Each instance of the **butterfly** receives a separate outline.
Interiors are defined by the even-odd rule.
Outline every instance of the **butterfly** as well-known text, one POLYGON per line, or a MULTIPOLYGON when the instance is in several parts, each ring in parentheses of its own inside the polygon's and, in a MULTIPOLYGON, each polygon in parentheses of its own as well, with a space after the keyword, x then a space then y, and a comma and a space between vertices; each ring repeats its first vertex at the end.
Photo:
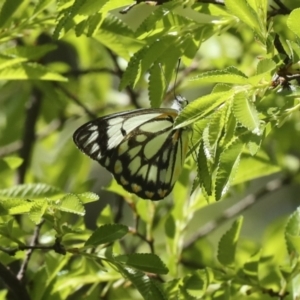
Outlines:
POLYGON ((159 108, 139 109, 112 114, 96 119, 85 124, 78 128, 73 135, 73 139, 77 147, 84 153, 94 160, 95 160, 112 173, 117 182, 126 190, 139 196, 140 198, 154 200, 161 200, 170 194, 182 170, 188 148, 190 127, 184 128, 174 129, 173 124, 180 111, 188 104, 185 98, 177 96, 171 108, 159 108))

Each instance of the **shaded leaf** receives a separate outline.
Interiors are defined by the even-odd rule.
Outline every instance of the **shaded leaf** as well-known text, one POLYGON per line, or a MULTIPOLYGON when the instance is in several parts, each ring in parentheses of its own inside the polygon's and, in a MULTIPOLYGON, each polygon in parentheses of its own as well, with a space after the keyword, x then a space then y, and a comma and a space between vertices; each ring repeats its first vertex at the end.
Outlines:
POLYGON ((106 224, 96 229, 93 233, 88 239, 85 243, 86 246, 92 245, 96 246, 97 245, 114 242, 116 240, 120 239, 128 233, 128 227, 120 224, 106 224))
POLYGON ((146 253, 133 253, 135 254, 124 255, 120 255, 116 257, 115 256, 115 260, 128 266, 146 272, 158 274, 166 274, 168 273, 168 269, 158 256, 154 254, 146 253))
POLYGON ((137 289, 140 292, 144 299, 149 300, 155 299, 156 300, 168 300, 168 299, 161 288, 159 286, 154 280, 152 280, 146 275, 143 272, 126 267, 124 267, 121 265, 117 265, 117 267, 124 277, 131 281, 132 283, 137 289))
POLYGON ((223 235, 219 242, 218 247, 218 256, 217 256, 220 263, 224 265, 224 266, 233 267, 235 263, 235 256, 237 244, 241 228, 243 221, 243 217, 239 217, 232 225, 230 229, 223 235))
POLYGON ((287 222, 285 229, 285 237, 287 245, 288 251, 291 255, 295 251, 299 256, 300 252, 300 208, 298 207, 294 213, 290 216, 287 222))
POLYGON ((85 214, 85 210, 82 202, 79 197, 75 194, 67 194, 56 204, 52 205, 54 206, 58 209, 62 211, 63 211, 76 214, 83 216, 85 214))
POLYGON ((231 144, 221 153, 218 165, 216 178, 215 189, 215 197, 217 201, 226 193, 233 178, 237 170, 240 158, 241 153, 243 148, 243 144, 240 140, 236 140, 231 144))
POLYGON ((260 128, 260 121, 258 115, 258 113, 255 107, 252 102, 250 102, 246 94, 247 93, 242 92, 234 95, 233 100, 233 112, 238 121, 239 122, 249 130, 254 133, 258 135, 261 135, 260 128))
POLYGON ((192 123, 205 117, 215 109, 228 100, 233 96, 234 92, 229 90, 228 92, 222 92, 206 95, 195 100, 191 103, 186 106, 181 112, 175 121, 174 128, 178 128, 187 126, 192 123))

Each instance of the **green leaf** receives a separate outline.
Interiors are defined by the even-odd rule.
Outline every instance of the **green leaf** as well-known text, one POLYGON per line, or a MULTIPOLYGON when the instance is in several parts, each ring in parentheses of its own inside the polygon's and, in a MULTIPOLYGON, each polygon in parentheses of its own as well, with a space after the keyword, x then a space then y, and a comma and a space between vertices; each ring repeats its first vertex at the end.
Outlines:
POLYGON ((17 65, 28 60, 27 58, 21 57, 16 57, 11 55, 3 54, 1 52, 0 57, 0 71, 3 70, 3 71, 7 68, 17 65))
POLYGON ((25 199, 4 199, 6 200, 0 199, 0 215, 8 215, 23 214, 29 212, 33 204, 34 203, 25 199))
POLYGON ((175 129, 187 126, 192 123, 205 117, 215 109, 225 102, 231 99, 234 94, 235 93, 231 90, 227 92, 212 93, 199 98, 195 100, 191 103, 186 106, 181 112, 175 121, 174 126, 175 129))
POLYGON ((128 266, 146 272, 158 274, 166 274, 168 273, 168 269, 158 256, 154 254, 146 253, 133 253, 135 254, 124 255, 120 255, 116 257, 115 256, 115 260, 128 266))
POLYGON ((1 9, 0 16, 0 27, 3 27, 9 20, 13 20, 12 19, 13 14, 17 11, 18 7, 22 4, 23 0, 13 0, 15 1, 6 0, 3 4, 1 9))
POLYGON ((243 148, 243 144, 240 140, 236 139, 236 140, 226 147, 226 149, 221 153, 218 165, 216 178, 215 189, 215 197, 217 201, 226 193, 229 188, 230 184, 233 179, 238 167, 239 162, 241 153, 243 148))
POLYGON ((249 101, 246 93, 245 92, 241 92, 234 95, 233 100, 233 110, 234 116, 238 119, 236 120, 249 130, 255 134, 260 135, 261 135, 260 128, 260 121, 258 115, 258 113, 255 107, 252 102, 249 101))
POLYGON ((251 28, 255 30, 255 31, 259 36, 264 37, 265 35, 265 28, 259 25, 261 24, 261 23, 256 13, 246 0, 241 0, 237 1, 233 0, 225 0, 225 6, 230 10, 233 15, 237 16, 240 20, 246 24, 251 28))
POLYGON ((96 13, 89 17, 87 22, 88 26, 87 37, 92 37, 95 32, 97 32, 101 25, 104 20, 104 15, 100 13, 96 13))
POLYGON ((85 210, 82 202, 80 198, 75 194, 66 194, 56 205, 56 202, 53 206, 57 209, 67 212, 80 215, 82 216, 85 214, 85 210))
POLYGON ((208 163, 207 155, 204 150, 204 143, 201 143, 199 148, 198 157, 198 174, 201 185, 204 188, 206 192, 206 194, 210 196, 212 193, 212 178, 211 173, 208 166, 209 166, 209 161, 208 163))
POLYGON ((292 278, 292 292, 295 298, 298 297, 299 297, 300 293, 300 274, 298 273, 297 275, 292 278))
POLYGON ((123 75, 120 83, 119 90, 123 90, 126 86, 130 85, 135 86, 136 82, 137 82, 141 75, 141 60, 144 55, 146 51, 146 47, 140 50, 134 54, 131 58, 125 71, 123 75))
POLYGON ((272 78, 274 69, 277 67, 276 63, 271 59, 263 59, 258 62, 257 67, 256 75, 249 77, 249 83, 253 85, 256 89, 258 85, 262 83, 270 82, 272 78))
POLYGON ((100 11, 104 5, 109 1, 107 0, 98 1, 90 0, 85 0, 81 6, 79 8, 77 13, 83 15, 91 15, 96 13, 100 11))
POLYGON ((105 19, 101 25, 101 26, 97 32, 98 33, 92 37, 106 47, 110 49, 117 55, 123 58, 128 61, 132 58, 132 53, 138 52, 142 47, 146 45, 145 41, 136 39, 132 30, 123 22, 121 22, 119 18, 114 17, 110 16, 111 17, 105 19))
POLYGON ((48 6, 49 6, 52 1, 53 0, 41 0, 37 3, 36 4, 34 10, 34 14, 38 15, 41 11, 42 11, 48 6))
POLYGON ((258 62, 257 67, 256 73, 259 74, 265 74, 265 73, 273 71, 276 67, 276 63, 271 59, 263 59, 258 62))
POLYGON ((14 186, 10 188, 0 190, 0 197, 13 198, 29 198, 33 199, 37 198, 48 197, 56 196, 61 194, 61 192, 58 188, 45 184, 40 183, 36 184, 23 184, 14 186))
POLYGON ((176 1, 169 1, 171 2, 164 3, 151 12, 151 14, 146 18, 144 20, 136 30, 136 36, 141 39, 145 35, 149 36, 157 34, 162 31, 164 32, 169 29, 173 28, 175 22, 183 24, 182 23, 183 18, 174 15, 172 10, 177 6, 182 5, 176 1), (171 22, 170 20, 171 17, 171 22))
POLYGON ((237 244, 240 233, 241 228, 243 221, 243 217, 239 217, 232 225, 230 229, 223 235, 219 242, 218 247, 218 253, 217 257, 219 262, 223 265, 229 267, 233 267, 235 263, 235 256, 237 244))
MULTIPOLYGON (((166 51, 170 49, 170 46, 176 47, 178 43, 178 38, 173 36, 165 36, 160 39, 156 40, 152 43, 151 44, 146 46, 145 49, 143 57, 141 59, 141 75, 145 74, 147 72, 151 65, 159 63, 158 62, 160 57, 165 54, 166 51)), ((162 73, 161 69, 160 72, 162 73)))
POLYGON ((124 277, 131 281, 132 283, 137 289, 140 293, 144 299, 149 300, 168 300, 168 299, 161 288, 160 288, 159 284, 152 280, 146 275, 143 272, 126 267, 121 266, 123 265, 118 264, 117 267, 124 277))
POLYGON ((200 299, 204 296, 206 291, 208 287, 208 275, 206 269, 202 270, 200 270, 196 271, 184 278, 184 283, 183 287, 186 292, 191 296, 197 298, 195 299, 200 299))
POLYGON ((116 240, 120 239, 128 233, 128 227, 120 224, 106 224, 96 229, 86 242, 85 245, 87 246, 91 245, 94 246, 102 244, 114 242, 116 240))
POLYGON ((163 75, 163 73, 161 69, 157 63, 154 63, 149 72, 150 76, 149 77, 149 99, 151 103, 151 107, 156 108, 160 107, 163 98, 165 93, 166 88, 165 79, 163 75))
POLYGON ((4 223, 0 223, 0 236, 6 237, 6 238, 10 239, 18 244, 22 244, 21 243, 16 237, 13 236, 15 235, 14 230, 14 226, 15 218, 10 217, 10 219, 6 219, 6 222, 4 223))
POLYGON ((20 46, 8 49, 4 52, 5 55, 16 56, 19 58, 23 58, 27 60, 36 60, 42 57, 48 53, 58 48, 56 47, 58 46, 51 44, 43 44, 45 45, 25 46, 20 46))
POLYGON ((99 200, 99 196, 97 194, 90 192, 84 192, 86 193, 76 194, 76 195, 80 201, 84 204, 90 203, 99 200))
POLYGON ((233 185, 238 184, 252 180, 258 178, 272 174, 280 172, 281 168, 277 165, 270 161, 270 159, 266 153, 260 150, 255 156, 248 154, 242 154, 238 169, 236 175, 235 175, 231 184, 233 185))
POLYGON ((300 254, 300 208, 298 207, 294 213, 290 216, 287 222, 285 229, 285 237, 289 254, 291 254, 295 251, 299 256, 300 254))
POLYGON ((244 265, 243 268, 243 273, 248 277, 255 282, 256 281, 258 281, 259 263, 261 255, 261 251, 258 251, 255 255, 251 256, 244 265))
POLYGON ((291 57, 291 61, 296 62, 298 62, 300 59, 300 45, 297 43, 291 40, 286 40, 286 42, 288 47, 289 53, 290 51, 289 56, 291 57))
POLYGON ((25 63, 27 64, 22 64, 16 65, 12 67, 3 69, 0 70, 0 80, 27 80, 32 79, 37 80, 42 80, 61 81, 66 82, 67 78, 64 77, 57 73, 53 72, 49 70, 45 67, 41 65, 34 63, 25 63))
POLYGON ((231 102, 228 101, 227 103, 217 110, 212 114, 207 127, 205 131, 203 133, 203 137, 205 152, 209 160, 213 162, 215 161, 216 152, 218 147, 219 140, 223 133, 225 127, 228 120, 226 119, 228 110, 230 108, 231 102))
POLYGON ((54 39, 58 39, 60 36, 62 30, 65 29, 66 33, 70 28, 70 26, 68 26, 79 11, 81 7, 87 1, 85 0, 75 0, 73 4, 74 5, 72 5, 66 9, 64 11, 61 18, 57 24, 55 29, 53 33, 53 37, 54 39))
POLYGON ((248 78, 242 73, 237 74, 228 72, 233 70, 233 68, 231 69, 220 70, 204 72, 197 76, 190 78, 189 82, 190 81, 198 81, 201 83, 218 83, 239 84, 248 84, 248 78))
POLYGON ((294 9, 289 15, 287 19, 287 25, 291 31, 293 31, 298 37, 299 39, 300 35, 300 29, 298 25, 300 17, 300 8, 296 8, 298 9, 294 9))
POLYGON ((48 207, 48 203, 47 200, 35 200, 32 205, 29 212, 29 217, 35 224, 39 224, 42 220, 42 218, 48 207))
POLYGON ((8 156, 1 159, 7 164, 10 169, 15 169, 17 168, 22 164, 23 160, 22 158, 14 156, 8 156))

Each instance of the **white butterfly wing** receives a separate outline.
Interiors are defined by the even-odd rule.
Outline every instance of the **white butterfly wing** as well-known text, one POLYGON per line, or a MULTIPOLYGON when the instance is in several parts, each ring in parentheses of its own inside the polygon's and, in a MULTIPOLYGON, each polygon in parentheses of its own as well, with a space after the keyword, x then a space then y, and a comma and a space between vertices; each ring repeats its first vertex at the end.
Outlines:
POLYGON ((184 128, 174 130, 173 125, 174 121, 178 114, 177 110, 165 108, 158 109, 142 109, 114 114, 94 120, 85 124, 76 130, 73 137, 74 141, 78 148, 93 159, 97 161, 115 176, 116 181, 120 184, 128 191, 135 194, 144 199, 159 200, 164 198, 172 191, 173 187, 181 172, 188 148, 189 131, 184 128))

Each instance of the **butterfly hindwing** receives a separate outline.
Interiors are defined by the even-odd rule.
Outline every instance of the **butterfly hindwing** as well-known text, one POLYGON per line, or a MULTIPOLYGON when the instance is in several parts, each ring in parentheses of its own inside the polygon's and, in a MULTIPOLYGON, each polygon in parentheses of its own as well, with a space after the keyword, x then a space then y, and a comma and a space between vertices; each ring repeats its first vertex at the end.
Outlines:
POLYGON ((184 128, 173 130, 173 123, 178 113, 175 109, 162 108, 158 109, 143 109, 115 114, 86 123, 74 132, 74 141, 78 148, 93 159, 97 161, 115 176, 116 181, 120 184, 128 191, 136 194, 143 199, 159 200, 164 198, 171 192, 176 181, 182 169, 187 150, 188 138, 188 131, 184 128))

